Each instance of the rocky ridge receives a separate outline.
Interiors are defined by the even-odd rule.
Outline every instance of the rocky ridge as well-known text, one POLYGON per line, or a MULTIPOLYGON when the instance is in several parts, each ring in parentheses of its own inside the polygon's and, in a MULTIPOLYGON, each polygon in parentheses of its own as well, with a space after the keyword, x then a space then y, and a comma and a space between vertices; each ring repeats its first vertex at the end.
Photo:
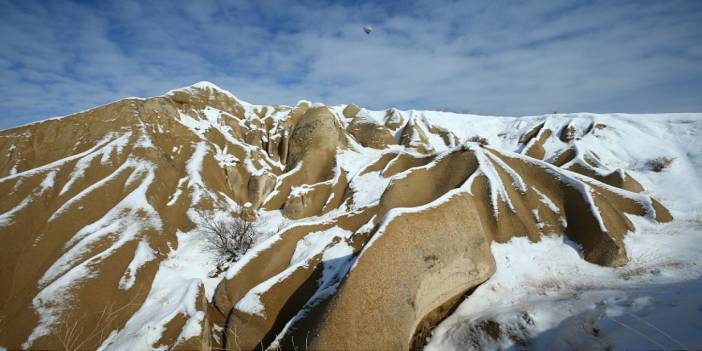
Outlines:
POLYGON ((461 120, 461 115, 396 110, 372 111, 353 105, 329 106, 302 101, 295 106, 250 105, 212 84, 203 82, 150 99, 127 99, 59 119, 53 119, 0 132, 0 208, 0 279, 7 288, 0 291, 0 345, 10 348, 91 348, 124 349, 162 348, 199 349, 222 348, 398 349, 421 348, 429 330, 496 270, 489 244, 523 236, 535 242, 545 235, 563 235, 577 244, 583 259, 602 266, 624 266, 628 259, 623 237, 635 228, 628 215, 642 216, 656 222, 669 222, 673 217, 626 169, 613 167, 582 140, 606 142, 609 134, 622 132, 594 115, 580 116, 557 115, 510 119, 484 116, 461 120), (214 276, 197 232, 199 210, 227 217, 240 213, 247 219, 261 221, 266 230, 255 247, 225 272, 214 276), (495 119, 495 123, 472 136, 458 135, 445 120, 452 118, 467 124, 479 119, 495 119))

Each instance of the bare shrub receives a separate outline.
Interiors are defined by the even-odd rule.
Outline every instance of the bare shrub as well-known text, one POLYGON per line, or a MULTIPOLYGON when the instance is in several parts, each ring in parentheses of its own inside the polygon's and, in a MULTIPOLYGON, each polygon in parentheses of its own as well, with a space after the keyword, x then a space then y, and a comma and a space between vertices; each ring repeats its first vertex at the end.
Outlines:
POLYGON ((479 136, 473 136, 467 139, 470 142, 476 142, 484 146, 489 144, 487 139, 483 137, 479 136))
POLYGON ((255 222, 245 220, 241 217, 226 218, 218 218, 214 213, 201 211, 198 212, 200 219, 198 231, 205 237, 205 248, 213 257, 216 261, 217 265, 217 271, 214 275, 218 275, 230 264, 239 260, 254 244, 254 239, 259 235, 258 224, 255 222))
POLYGON ((649 169, 655 172, 662 172, 662 171, 670 166, 674 160, 674 158, 666 157, 658 157, 647 161, 646 166, 649 169))
POLYGON ((530 330, 534 328, 535 322, 529 313, 525 312, 520 312, 499 322, 494 320, 488 319, 479 320, 459 326, 454 337, 456 342, 466 349, 473 349, 477 350, 490 349, 502 349, 501 345, 514 345, 518 349, 530 349, 530 344, 532 336, 530 330))

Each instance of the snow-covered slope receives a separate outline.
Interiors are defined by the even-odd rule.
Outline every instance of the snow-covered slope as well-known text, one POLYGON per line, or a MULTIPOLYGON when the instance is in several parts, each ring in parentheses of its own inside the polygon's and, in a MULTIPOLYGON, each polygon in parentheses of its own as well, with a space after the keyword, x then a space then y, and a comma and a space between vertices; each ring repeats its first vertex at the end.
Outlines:
POLYGON ((526 344, 545 349, 601 346, 699 348, 699 308, 679 307, 697 300, 700 275, 702 203, 701 114, 622 115, 566 114, 521 117, 478 116, 428 111, 372 111, 352 105, 328 106, 302 101, 295 106, 265 106, 249 104, 210 83, 203 82, 150 99, 127 99, 86 111, 0 132, 0 207, 0 279, 7 288, 0 292, 0 345, 9 348, 88 348, 121 349, 299 347, 301 339, 309 348, 421 348, 429 338, 429 349, 499 348, 526 344), (238 215, 259 224, 257 243, 239 262, 224 267, 208 252, 200 229, 203 213, 226 221, 238 215), (672 317, 690 320, 688 328, 665 329, 672 317))
MULTIPOLYGON (((492 249, 497 261, 497 273, 481 286, 448 318, 434 332, 427 350, 504 349, 513 347, 543 350, 602 349, 702 349, 702 287, 700 279, 702 275, 702 150, 702 120, 700 114, 610 115, 576 114, 577 118, 604 124, 610 127, 602 130, 601 139, 581 140, 586 148, 597 153, 606 165, 624 168, 669 209, 675 219, 667 224, 655 224, 632 217, 637 227, 625 240, 630 262, 622 267, 610 268, 594 265, 578 259, 578 249, 565 238, 549 237, 538 243, 531 243, 519 237, 503 244, 493 244, 492 249), (661 172, 651 171, 650 159, 669 158, 673 162, 661 172)), ((481 129, 472 125, 464 127, 447 119, 441 119, 445 125, 469 135, 481 129)), ((540 116, 517 119, 504 118, 505 125, 540 116)))

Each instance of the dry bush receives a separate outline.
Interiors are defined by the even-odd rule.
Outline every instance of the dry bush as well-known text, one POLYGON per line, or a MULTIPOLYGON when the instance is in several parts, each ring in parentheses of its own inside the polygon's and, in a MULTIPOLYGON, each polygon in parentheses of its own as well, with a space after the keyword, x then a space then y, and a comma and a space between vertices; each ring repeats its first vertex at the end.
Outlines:
POLYGON ((211 212, 198 212, 200 218, 198 230, 205 238, 205 248, 207 252, 211 254, 216 261, 217 265, 217 271, 215 275, 219 274, 230 264, 237 261, 253 246, 255 238, 259 235, 258 223, 244 220, 241 216, 227 219, 219 218, 211 212))
POLYGON ((467 139, 470 142, 476 142, 484 146, 489 144, 487 139, 483 137, 479 136, 473 136, 467 139))
POLYGON ((499 322, 489 319, 478 320, 468 323, 459 326, 454 336, 454 341, 465 349, 479 350, 490 349, 502 349, 501 345, 512 344, 511 349, 530 349, 530 344, 532 336, 530 331, 536 323, 529 313, 525 312, 520 312, 506 320, 499 322))
POLYGON ((647 161, 646 166, 649 169, 655 172, 662 172, 662 171, 670 166, 674 160, 674 158, 666 157, 658 157, 647 161))

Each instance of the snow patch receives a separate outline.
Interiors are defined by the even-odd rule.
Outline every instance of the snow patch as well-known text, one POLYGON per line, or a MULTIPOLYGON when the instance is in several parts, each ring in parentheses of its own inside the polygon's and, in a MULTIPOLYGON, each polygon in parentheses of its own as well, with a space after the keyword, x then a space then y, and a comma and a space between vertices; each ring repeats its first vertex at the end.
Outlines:
POLYGON ((120 289, 130 289, 134 284, 136 279, 136 275, 140 267, 150 261, 154 260, 156 257, 153 252, 148 243, 144 241, 140 241, 135 252, 132 260, 128 266, 122 278, 120 279, 119 286, 120 289))

